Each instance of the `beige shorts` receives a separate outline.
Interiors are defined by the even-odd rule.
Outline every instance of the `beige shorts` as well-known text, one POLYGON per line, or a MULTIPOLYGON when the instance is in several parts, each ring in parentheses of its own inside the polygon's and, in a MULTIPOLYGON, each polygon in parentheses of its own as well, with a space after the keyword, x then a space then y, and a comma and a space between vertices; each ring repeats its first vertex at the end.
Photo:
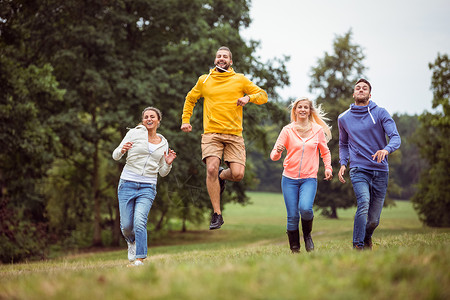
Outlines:
POLYGON ((237 163, 241 164, 245 166, 246 160, 246 156, 244 140, 242 136, 231 135, 229 134, 211 133, 207 133, 202 135, 201 145, 202 151, 202 159, 205 163, 205 159, 210 156, 215 156, 222 160, 222 155, 226 163, 237 163))

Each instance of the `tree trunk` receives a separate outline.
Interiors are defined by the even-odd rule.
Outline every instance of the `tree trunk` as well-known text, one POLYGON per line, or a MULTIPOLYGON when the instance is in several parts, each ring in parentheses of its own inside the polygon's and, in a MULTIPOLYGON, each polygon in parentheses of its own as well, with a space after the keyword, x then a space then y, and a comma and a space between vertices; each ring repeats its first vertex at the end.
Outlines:
POLYGON ((155 227, 155 231, 158 231, 162 229, 162 225, 164 220, 164 218, 167 212, 167 210, 163 210, 162 212, 161 210, 161 216, 155 227))
MULTIPOLYGON (((115 202, 113 206, 114 214, 114 221, 112 235, 112 246, 119 246, 120 244, 121 235, 120 220, 120 213, 119 208, 118 197, 116 193, 115 202)), ((117 170, 118 174, 120 174, 122 170, 123 166, 121 164, 117 164, 117 170)), ((118 183, 119 182, 114 183, 117 185, 118 183)), ((117 192, 117 187, 116 190, 117 192)))
POLYGON ((331 213, 330 218, 334 219, 338 219, 337 210, 336 206, 333 204, 331 208, 331 213))
POLYGON ((183 218, 182 223, 182 231, 183 233, 187 231, 186 220, 186 218, 183 218))
POLYGON ((99 196, 99 168, 98 145, 98 140, 94 144, 93 164, 92 179, 92 193, 94 204, 94 227, 93 246, 102 246, 101 231, 101 223, 100 208, 101 206, 99 196))

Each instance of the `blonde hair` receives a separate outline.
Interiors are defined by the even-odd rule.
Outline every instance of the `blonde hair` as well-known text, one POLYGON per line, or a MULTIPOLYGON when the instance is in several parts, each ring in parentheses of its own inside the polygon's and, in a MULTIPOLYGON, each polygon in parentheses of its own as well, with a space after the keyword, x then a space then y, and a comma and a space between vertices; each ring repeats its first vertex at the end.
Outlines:
POLYGON ((307 101, 310 107, 310 111, 309 120, 319 125, 323 128, 324 132, 327 142, 332 139, 331 128, 325 121, 329 121, 329 118, 325 117, 325 113, 322 109, 321 105, 315 106, 313 102, 309 98, 305 97, 301 97, 292 102, 289 106, 291 110, 290 116, 291 122, 297 122, 297 117, 295 112, 298 105, 300 101, 307 101))

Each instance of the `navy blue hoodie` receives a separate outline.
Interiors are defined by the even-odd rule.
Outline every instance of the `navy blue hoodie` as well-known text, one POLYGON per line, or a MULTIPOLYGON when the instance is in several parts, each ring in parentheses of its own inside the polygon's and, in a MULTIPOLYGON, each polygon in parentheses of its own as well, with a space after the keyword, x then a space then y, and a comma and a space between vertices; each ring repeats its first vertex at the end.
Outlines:
POLYGON ((350 159, 350 168, 355 167, 359 167, 370 170, 389 171, 387 157, 380 163, 372 159, 372 155, 378 151, 383 149, 391 153, 400 148, 401 140, 394 121, 385 109, 377 106, 376 102, 370 101, 367 106, 358 106, 352 103, 348 110, 339 115, 338 119, 339 135, 339 149, 340 165, 346 165, 350 159), (388 144, 386 136, 390 138, 388 144))

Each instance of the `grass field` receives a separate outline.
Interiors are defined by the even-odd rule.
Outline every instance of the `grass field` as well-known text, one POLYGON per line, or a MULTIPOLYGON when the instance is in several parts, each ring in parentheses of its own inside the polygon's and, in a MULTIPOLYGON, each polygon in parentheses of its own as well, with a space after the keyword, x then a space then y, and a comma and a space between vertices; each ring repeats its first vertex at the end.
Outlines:
POLYGON ((278 194, 260 193, 249 193, 253 204, 244 207, 239 205, 228 205, 224 212, 225 223, 221 230, 209 231, 206 223, 201 227, 186 233, 172 232, 168 239, 157 241, 158 245, 149 247, 149 255, 143 267, 127 268, 126 249, 113 251, 78 254, 69 254, 63 257, 46 261, 11 265, 0 265, 0 299, 234 299, 354 299, 358 298, 375 299, 450 299, 450 229, 435 229, 423 227, 409 202, 397 202, 397 207, 383 209, 381 223, 374 235, 374 251, 356 252, 351 247, 354 209, 337 211, 341 219, 331 221, 316 214, 313 231, 316 252, 306 253, 302 242, 302 253, 295 255, 290 253, 285 232, 285 210, 282 196, 278 194))

